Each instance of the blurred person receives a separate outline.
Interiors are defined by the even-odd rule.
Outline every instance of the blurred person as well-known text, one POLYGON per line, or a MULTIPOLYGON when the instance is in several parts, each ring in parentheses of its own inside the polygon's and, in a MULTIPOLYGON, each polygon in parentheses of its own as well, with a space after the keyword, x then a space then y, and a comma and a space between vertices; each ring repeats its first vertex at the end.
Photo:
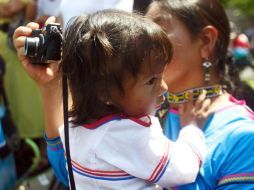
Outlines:
POLYGON ((13 154, 9 145, 10 145, 10 139, 8 138, 11 130, 12 126, 5 122, 7 115, 8 109, 5 100, 5 95, 3 87, 3 83, 4 65, 4 61, 0 54, 0 107, 0 178, 2 179, 0 182, 0 189, 6 190, 7 189, 11 189, 13 188, 17 178, 17 175, 15 166, 15 162, 13 154), (8 134, 7 132, 8 129, 8 134))
POLYGON ((29 21, 31 21, 35 18, 36 6, 34 1, 32 0, 2 0, 2 2, 0 2, 0 29, 2 32, 6 32, 8 35, 8 45, 12 48, 13 48, 12 39, 13 34, 15 29, 19 26, 23 24, 25 24, 29 21))
MULTIPOLYGON (((14 152, 14 156, 16 165, 15 169, 16 169, 17 178, 24 174, 31 165, 33 163, 34 153, 26 143, 25 139, 30 138, 37 140, 35 145, 39 145, 42 143, 38 139, 42 139, 43 127, 44 126, 42 109, 38 89, 30 78, 26 76, 25 72, 20 65, 15 49, 13 48, 12 37, 14 31, 18 26, 23 25, 34 20, 36 16, 36 2, 32 0, 11 0, 0 5, 5 9, 4 17, 9 19, 6 30, 0 31, 0 53, 4 60, 5 73, 3 75, 3 88, 6 93, 6 98, 8 101, 8 112, 11 117, 10 118, 13 123, 17 131, 16 136, 20 137, 21 140, 9 138, 17 145, 18 149, 14 152), (25 154, 27 159, 18 159, 25 154)), ((44 169, 49 166, 46 156, 41 157, 42 168, 44 169)), ((6 126, 9 132, 11 127, 9 122, 6 126)), ((43 149, 41 149, 41 153, 43 153, 43 149)))
POLYGON ((249 82, 254 80, 254 65, 252 64, 253 58, 250 51, 251 47, 249 40, 246 34, 242 33, 241 33, 236 35, 236 36, 232 41, 232 45, 230 49, 230 50, 232 54, 233 62, 235 64, 233 64, 231 69, 234 69, 234 67, 238 70, 235 74, 239 74, 240 80, 239 84, 240 97, 241 98, 245 100, 247 105, 253 110, 254 108, 254 98, 253 100, 254 94, 254 90, 251 86, 249 82))
POLYGON ((167 34, 173 45, 173 58, 170 64, 167 65, 164 75, 164 79, 168 87, 168 92, 166 98, 169 104, 165 104, 163 109, 158 113, 164 126, 163 130, 170 139, 177 139, 180 127, 179 111, 178 113, 179 105, 189 101, 188 94, 191 92, 198 95, 201 90, 207 89, 207 98, 210 98, 212 102, 210 109, 215 112, 208 120, 203 130, 205 134, 208 151, 208 155, 204 161, 197 179, 194 183, 182 186, 174 187, 171 189, 186 190, 205 190, 216 189, 225 190, 254 189, 254 146, 252 145, 254 140, 254 113, 243 101, 237 100, 234 96, 239 89, 239 75, 232 71, 233 62, 227 55, 230 31, 229 22, 225 12, 218 0, 154 0, 148 9, 146 15, 162 27, 167 34))
POLYGON ((251 49, 250 43, 248 37, 244 33, 240 33, 233 39, 232 46, 232 50, 231 48, 233 59, 234 59, 234 63, 239 70, 240 71, 241 71, 248 66, 252 66, 253 67, 251 62, 251 58, 250 47, 251 49))
MULTIPOLYGON (((14 154, 14 146, 18 144, 17 133, 17 128, 13 125, 13 121, 9 109, 8 99, 5 91, 6 87, 4 84, 5 80, 4 79, 7 65, 5 64, 13 57, 9 57, 6 52, 13 52, 12 36, 15 29, 22 24, 32 20, 35 14, 35 4, 32 2, 17 0, 1 0, 0 3, 0 137, 0 178, 3 180, 0 180, 0 189, 5 190, 14 188, 18 173, 15 161, 14 154), (14 140, 15 142, 10 142, 14 140)), ((17 57, 14 53, 14 58, 17 57)))
POLYGON ((24 70, 21 68, 15 51, 13 51, 11 42, 12 37, 10 37, 16 28, 17 27, 35 19, 36 7, 35 2, 31 0, 27 1, 15 0, 11 0, 2 4, 1 5, 2 9, 9 10, 3 13, 2 12, 3 18, 9 18, 8 28, 4 31, 0 32, 0 53, 5 61, 5 66, 4 85, 9 102, 10 111, 11 111, 14 122, 17 127, 20 134, 22 138, 29 137, 35 138, 42 136, 43 125, 43 116, 41 111, 40 97, 39 99, 38 89, 33 83, 33 81, 26 76, 24 70), (34 114, 32 118, 31 116, 34 110, 38 110, 37 114, 34 114), (31 104, 25 104, 25 102, 29 102, 31 104), (20 17, 21 14, 25 17, 20 17))
POLYGON ((35 2, 32 0, 1 0, 0 3, 0 22, 1 24, 5 22, 7 22, 13 19, 12 17, 21 13, 22 14, 24 15, 26 20, 31 21, 33 18, 34 20, 35 12, 35 2))

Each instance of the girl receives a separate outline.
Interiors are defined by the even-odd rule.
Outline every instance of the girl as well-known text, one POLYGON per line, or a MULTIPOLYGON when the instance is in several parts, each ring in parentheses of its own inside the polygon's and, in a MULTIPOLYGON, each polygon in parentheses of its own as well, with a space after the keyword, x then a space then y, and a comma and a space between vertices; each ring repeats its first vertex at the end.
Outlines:
MULTIPOLYGON (((72 100, 72 106, 70 112, 70 149, 75 182, 77 189, 155 189, 157 183, 162 187, 167 187, 173 185, 190 183, 194 181, 206 152, 202 131, 195 124, 201 126, 208 114, 207 109, 210 101, 205 99, 205 93, 201 95, 194 108, 190 103, 182 109, 184 128, 180 131, 180 136, 176 142, 169 141, 163 134, 158 119, 149 114, 163 102, 163 93, 168 89, 162 78, 165 65, 171 60, 171 44, 166 35, 157 24, 141 16, 119 11, 108 10, 84 16, 76 17, 67 28, 64 39, 61 68, 66 69, 72 100)), ((61 109, 61 87, 56 63, 44 67, 30 64, 28 59, 23 55, 24 37, 31 33, 31 29, 27 27, 21 27, 16 30, 14 37, 19 56, 26 70, 40 87, 44 105, 46 128, 46 138, 48 142, 49 157, 58 176, 66 176, 66 171, 60 165, 63 161, 63 151, 59 136, 59 130, 62 142, 64 138, 64 132, 61 126, 63 120, 61 109)), ((39 27, 31 22, 28 26, 34 28, 39 27)))

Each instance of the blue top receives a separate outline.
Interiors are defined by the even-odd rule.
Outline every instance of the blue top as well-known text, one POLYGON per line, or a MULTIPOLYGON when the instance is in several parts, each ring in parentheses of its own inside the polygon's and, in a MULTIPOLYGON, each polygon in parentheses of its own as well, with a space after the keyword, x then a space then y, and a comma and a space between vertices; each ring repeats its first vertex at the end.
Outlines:
MULTIPOLYGON (((217 111, 210 117, 205 125, 204 130, 208 151, 208 155, 203 163, 198 176, 196 182, 191 184, 173 188, 171 189, 180 190, 208 190, 212 189, 223 190, 237 190, 242 189, 247 190, 254 189, 254 144, 253 146, 254 138, 254 113, 244 106, 242 101, 238 101, 231 97, 231 100, 235 102, 235 105, 229 106, 217 111)), ((176 139, 180 129, 179 118, 178 114, 174 111, 169 111, 165 117, 165 133, 169 138, 176 139)))

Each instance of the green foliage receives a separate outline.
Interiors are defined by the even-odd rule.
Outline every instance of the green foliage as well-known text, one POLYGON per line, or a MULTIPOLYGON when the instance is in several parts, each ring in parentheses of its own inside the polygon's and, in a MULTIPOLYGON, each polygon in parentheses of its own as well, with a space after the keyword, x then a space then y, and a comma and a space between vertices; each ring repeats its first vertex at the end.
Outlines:
POLYGON ((224 6, 230 8, 237 9, 243 14, 247 16, 254 16, 254 0, 220 0, 224 6))

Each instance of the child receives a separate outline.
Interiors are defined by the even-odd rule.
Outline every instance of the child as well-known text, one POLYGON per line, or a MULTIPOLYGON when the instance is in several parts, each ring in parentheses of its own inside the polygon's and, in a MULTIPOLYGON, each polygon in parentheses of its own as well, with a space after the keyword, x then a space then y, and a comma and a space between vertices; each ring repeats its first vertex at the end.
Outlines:
MULTIPOLYGON (((70 149, 75 183, 77 189, 155 189, 157 184, 162 187, 167 187, 182 184, 190 183, 194 181, 206 152, 203 133, 194 123, 197 122, 196 115, 203 123, 207 114, 205 111, 209 103, 205 100, 205 94, 201 95, 194 108, 189 103, 183 110, 183 122, 188 125, 181 130, 180 136, 176 142, 172 142, 164 136, 157 118, 149 114, 164 101, 162 94, 166 91, 167 87, 162 79, 164 67, 170 62, 172 49, 167 37, 160 27, 148 19, 138 15, 112 10, 107 10, 84 16, 76 17, 67 28, 64 39, 61 68, 67 68, 67 74, 72 100, 72 106, 70 112, 70 149)), ((64 142, 64 132, 62 127, 58 128, 63 122, 60 78, 56 63, 44 67, 30 64, 28 59, 23 55, 24 41, 24 36, 29 36, 32 28, 39 27, 31 22, 27 27, 22 27, 16 30, 14 37, 15 43, 20 59, 29 75, 37 82, 41 90, 44 106, 47 139, 49 148, 61 149, 61 145, 49 145, 59 137, 59 129, 62 142, 64 142)), ((63 170, 58 168, 59 162, 53 161, 53 166, 59 176, 63 170)), ((52 150, 50 154, 54 154, 52 150)))

